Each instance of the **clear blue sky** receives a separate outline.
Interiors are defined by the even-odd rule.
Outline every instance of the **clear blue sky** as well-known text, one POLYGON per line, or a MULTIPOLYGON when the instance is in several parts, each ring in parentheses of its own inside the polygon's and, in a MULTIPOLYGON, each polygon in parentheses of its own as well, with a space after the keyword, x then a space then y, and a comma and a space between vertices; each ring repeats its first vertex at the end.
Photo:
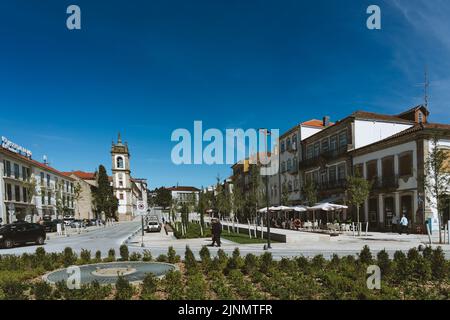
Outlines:
POLYGON ((202 120, 206 128, 278 128, 282 131, 302 121, 327 115, 336 120, 355 110, 395 113, 422 102, 423 66, 428 65, 431 80, 430 103, 433 121, 448 122, 450 90, 450 23, 446 15, 450 12, 450 2, 446 0, 420 1, 407 0, 371 1, 316 0, 312 1, 214 0, 179 1, 175 0, 129 1, 57 0, 35 1, 2 0, 0 4, 0 133, 33 151, 35 160, 47 155, 52 165, 61 170, 94 170, 100 163, 110 168, 110 145, 119 130, 130 146, 132 155, 132 175, 149 179, 150 187, 179 184, 199 186, 213 184, 218 173, 223 179, 231 173, 229 166, 174 166, 169 159, 174 143, 170 141, 171 132, 177 128, 192 128, 194 120, 202 120), (366 6, 377 3, 382 9, 382 31, 371 31, 366 28, 366 6), (66 7, 71 4, 80 5, 82 12, 82 31, 66 30, 66 7))

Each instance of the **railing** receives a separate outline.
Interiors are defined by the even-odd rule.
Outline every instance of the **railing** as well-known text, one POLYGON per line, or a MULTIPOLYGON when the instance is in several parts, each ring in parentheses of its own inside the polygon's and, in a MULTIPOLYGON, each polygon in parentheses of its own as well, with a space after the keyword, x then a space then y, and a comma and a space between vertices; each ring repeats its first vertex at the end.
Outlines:
POLYGON ((345 179, 338 179, 340 180, 330 181, 326 181, 328 182, 318 184, 317 187, 318 190, 324 190, 337 189, 341 189, 346 188, 347 182, 347 180, 345 179))
POLYGON ((378 189, 376 190, 383 189, 397 189, 399 186, 399 176, 397 175, 393 175, 391 176, 381 177, 377 177, 373 179, 372 178, 373 184, 373 189, 378 189))
POLYGON ((303 169, 308 168, 315 165, 321 161, 322 159, 326 161, 329 161, 339 157, 347 153, 347 152, 349 148, 347 144, 345 147, 341 147, 335 150, 323 152, 318 156, 312 158, 299 161, 299 169, 303 169))

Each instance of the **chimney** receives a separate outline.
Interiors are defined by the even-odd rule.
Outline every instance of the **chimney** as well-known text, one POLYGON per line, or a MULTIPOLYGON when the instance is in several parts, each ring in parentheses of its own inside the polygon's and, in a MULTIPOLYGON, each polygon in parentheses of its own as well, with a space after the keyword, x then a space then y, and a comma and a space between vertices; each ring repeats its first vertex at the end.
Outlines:
POLYGON ((323 125, 324 127, 328 127, 330 122, 330 117, 328 116, 324 116, 323 119, 323 125))

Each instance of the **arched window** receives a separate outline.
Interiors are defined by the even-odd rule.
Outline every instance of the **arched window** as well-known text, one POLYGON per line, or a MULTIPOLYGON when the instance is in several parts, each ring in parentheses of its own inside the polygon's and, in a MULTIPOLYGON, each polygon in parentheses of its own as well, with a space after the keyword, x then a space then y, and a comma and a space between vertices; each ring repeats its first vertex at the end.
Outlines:
POLYGON ((117 157, 117 168, 124 168, 124 162, 123 157, 117 157))

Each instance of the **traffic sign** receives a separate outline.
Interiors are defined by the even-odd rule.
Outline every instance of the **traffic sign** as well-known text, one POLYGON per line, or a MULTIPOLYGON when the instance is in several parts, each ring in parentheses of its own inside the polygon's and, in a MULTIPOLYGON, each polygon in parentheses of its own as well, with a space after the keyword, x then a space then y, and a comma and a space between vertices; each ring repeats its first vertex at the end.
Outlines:
POLYGON ((137 207, 138 211, 142 213, 146 213, 147 209, 147 205, 146 205, 145 201, 139 200, 137 202, 137 207))

